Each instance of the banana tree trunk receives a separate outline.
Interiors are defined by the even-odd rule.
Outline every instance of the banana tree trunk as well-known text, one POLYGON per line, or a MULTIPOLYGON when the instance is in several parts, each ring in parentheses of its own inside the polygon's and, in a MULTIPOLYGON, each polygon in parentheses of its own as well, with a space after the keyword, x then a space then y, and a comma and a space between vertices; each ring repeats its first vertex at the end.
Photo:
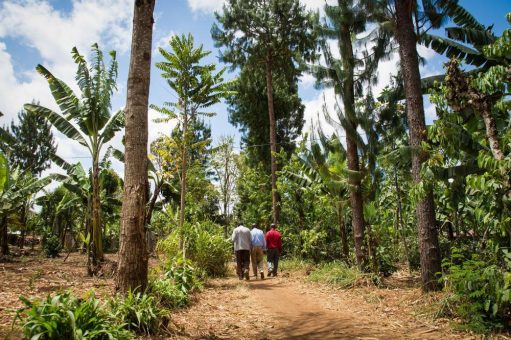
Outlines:
POLYGON ((8 234, 7 217, 4 217, 1 221, 1 254, 4 255, 9 255, 8 236, 8 234))
MULTIPOLYGON (((427 132, 426 128, 422 93, 421 88, 420 75, 416 45, 417 41, 414 29, 411 10, 415 4, 412 0, 396 0, 396 38, 399 45, 399 52, 404 82, 404 87, 407 106, 407 115, 410 137, 410 145, 414 151, 412 155, 412 173, 414 184, 421 183, 421 165, 427 159, 427 155, 422 149, 421 143, 427 140, 427 132)), ((417 203, 416 211, 419 235, 419 241, 422 285, 423 292, 442 289, 437 279, 437 273, 441 272, 441 260, 435 214, 433 192, 428 188, 423 199, 417 203)))
POLYGON ((103 261, 104 257, 102 243, 101 211, 100 199, 99 176, 99 164, 98 159, 99 155, 94 155, 93 158, 92 181, 92 233, 92 239, 94 244, 93 248, 94 254, 94 258, 98 261, 103 261))
POLYGON ((277 153, 276 144, 276 125, 274 109, 272 74, 272 61, 271 56, 267 56, 266 63, 266 78, 267 88, 268 110, 269 116, 270 150, 271 174, 272 202, 272 209, 273 223, 278 224, 280 215, 279 202, 277 187, 277 176, 276 151, 277 153))
POLYGON ((121 225, 118 272, 116 283, 116 288, 124 293, 136 288, 143 292, 147 285, 148 265, 148 255, 146 242, 145 217, 147 186, 147 155, 148 133, 148 108, 152 41, 154 0, 136 0, 134 6, 134 11, 131 52, 127 91, 125 139, 125 180, 121 218, 121 225))

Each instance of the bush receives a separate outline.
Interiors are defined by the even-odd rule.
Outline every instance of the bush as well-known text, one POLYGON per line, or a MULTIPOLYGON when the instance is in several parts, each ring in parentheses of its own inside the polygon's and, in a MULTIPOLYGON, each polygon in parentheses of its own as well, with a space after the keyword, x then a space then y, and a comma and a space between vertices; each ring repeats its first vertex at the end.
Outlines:
MULTIPOLYGON (((198 270, 202 271, 207 275, 213 277, 225 276, 228 270, 228 263, 231 257, 230 244, 221 234, 222 230, 220 226, 215 225, 210 222, 204 222, 191 225, 185 225, 186 249, 186 257, 191 260, 198 270)), ((168 237, 158 243, 156 249, 158 253, 166 258, 167 267, 172 266, 172 262, 177 258, 182 258, 182 252, 179 246, 181 234, 178 230, 174 230, 168 237)))
MULTIPOLYGON (((510 319, 511 305, 510 306, 511 282, 511 273, 495 264, 490 261, 483 261, 478 254, 473 254, 471 259, 463 261, 459 264, 454 262, 462 260, 463 258, 458 249, 453 249, 452 257, 452 261, 444 261, 443 266, 446 271, 442 278, 446 285, 447 289, 451 290, 454 294, 455 311, 466 323, 463 328, 479 332, 483 332, 490 329, 501 328, 508 323, 510 319)), ((511 257, 507 253, 506 257, 511 257)))
POLYGON ((43 247, 44 252, 47 258, 48 257, 54 258, 58 256, 62 248, 62 246, 60 242, 59 237, 55 235, 50 235, 46 240, 43 247))
POLYGON ((346 265, 345 263, 337 261, 321 264, 318 268, 312 271, 308 278, 310 281, 330 284, 342 288, 351 288, 356 286, 363 282, 367 282, 370 280, 370 276, 361 272, 357 269, 346 265))
POLYGON ((172 279, 166 278, 153 280, 150 284, 149 291, 156 299, 159 305, 165 308, 177 308, 186 306, 188 303, 188 295, 184 293, 182 289, 175 285, 172 279))
POLYGON ((124 325, 130 330, 134 331, 139 334, 153 334, 158 332, 163 322, 167 319, 168 315, 166 311, 158 307, 154 297, 145 293, 129 291, 126 296, 118 296, 114 299, 110 300, 109 305, 112 317, 114 318, 124 325))
POLYGON ((32 339, 50 340, 71 339, 128 339, 132 338, 131 333, 123 329, 124 325, 116 323, 111 319, 106 311, 101 307, 99 302, 91 291, 88 296, 82 299, 75 298, 70 292, 61 293, 54 296, 48 296, 46 300, 37 300, 31 301, 24 297, 20 296, 21 301, 25 304, 25 308, 18 310, 16 318, 21 320, 24 333, 27 338, 32 339))
POLYGON ((228 263, 231 258, 231 251, 229 242, 219 235, 212 235, 204 231, 199 231, 196 236, 195 245, 192 258, 196 265, 210 277, 222 277, 226 275, 228 270, 228 263))
POLYGON ((166 277, 172 279, 176 287, 185 294, 187 295, 198 289, 202 288, 202 282, 197 274, 195 269, 192 265, 190 260, 183 260, 181 257, 174 259, 174 260, 170 269, 166 274, 166 277))

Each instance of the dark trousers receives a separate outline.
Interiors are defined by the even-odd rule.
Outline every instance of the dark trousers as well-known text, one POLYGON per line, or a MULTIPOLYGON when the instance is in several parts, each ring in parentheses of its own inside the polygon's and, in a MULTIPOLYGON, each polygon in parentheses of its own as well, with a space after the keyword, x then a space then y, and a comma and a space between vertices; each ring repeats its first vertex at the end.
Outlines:
POLYGON ((238 277, 242 278, 244 273, 249 270, 250 262, 250 251, 248 250, 239 250, 234 253, 236 253, 237 273, 238 277))
POLYGON ((278 270, 279 255, 279 250, 275 248, 273 249, 268 249, 267 251, 268 271, 274 274, 274 275, 277 274, 278 270))

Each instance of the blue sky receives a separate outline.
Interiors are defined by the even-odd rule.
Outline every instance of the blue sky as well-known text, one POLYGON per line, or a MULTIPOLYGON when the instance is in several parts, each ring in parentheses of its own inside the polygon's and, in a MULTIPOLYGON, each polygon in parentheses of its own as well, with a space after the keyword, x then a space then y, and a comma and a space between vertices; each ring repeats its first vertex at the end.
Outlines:
MULTIPOLYGON (((13 119, 24 103, 36 100, 49 107, 56 108, 46 83, 33 69, 39 62, 72 86, 75 68, 69 51, 76 45, 82 53, 87 54, 92 43, 97 42, 104 51, 115 49, 118 53, 119 66, 118 91, 113 100, 113 110, 124 107, 131 34, 132 0, 2 0, 0 4, 0 110, 5 114, 0 124, 7 124, 13 119)), ((174 34, 192 33, 196 41, 212 52, 207 61, 218 63, 218 52, 214 47, 210 32, 214 19, 213 11, 221 9, 222 0, 156 0, 153 63, 162 59, 156 50, 158 46, 166 46, 169 37, 174 34)), ((495 24, 494 31, 499 34, 506 28, 505 13, 511 12, 511 0, 463 0, 459 1, 485 25, 495 24)), ((300 94, 306 107, 306 130, 319 111, 324 100, 330 105, 335 101, 332 91, 321 92, 313 89, 311 76, 304 76, 300 84, 300 94)), ((223 135, 238 135, 236 128, 228 123, 226 106, 222 103, 214 106, 217 116, 210 119, 214 141, 223 135)), ((160 78, 158 70, 152 68, 150 103, 156 104, 175 99, 175 95, 170 93, 165 82, 160 78)), ((82 160, 86 165, 86 151, 76 143, 70 142, 57 133, 56 138, 59 145, 58 153, 70 161, 82 160)), ((423 48, 419 51, 429 61, 422 71, 424 75, 435 74, 442 70, 442 63, 445 59, 423 48)), ((377 93, 388 81, 389 75, 395 71, 396 57, 380 66, 379 70, 381 82, 376 88, 377 93)), ((170 131, 173 126, 150 123, 150 139, 154 139, 158 134, 170 131)), ((324 4, 324 0, 302 0, 311 9, 318 9, 324 4)), ((434 117, 434 109, 428 106, 427 113, 430 122, 434 117)), ((120 135, 112 143, 120 145, 120 135)), ((159 115, 152 111, 149 118, 155 118, 159 115)), ((122 171, 118 163, 115 167, 122 171)))

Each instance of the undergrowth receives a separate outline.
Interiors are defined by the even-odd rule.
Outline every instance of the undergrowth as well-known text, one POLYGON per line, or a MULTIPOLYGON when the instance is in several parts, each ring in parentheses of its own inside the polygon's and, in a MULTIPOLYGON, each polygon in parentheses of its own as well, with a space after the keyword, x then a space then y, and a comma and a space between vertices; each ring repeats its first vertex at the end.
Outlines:
POLYGON ((330 284, 340 288, 350 288, 371 282, 371 276, 361 272, 357 269, 346 265, 344 262, 334 261, 333 262, 323 263, 310 273, 307 279, 313 282, 318 282, 330 284))

